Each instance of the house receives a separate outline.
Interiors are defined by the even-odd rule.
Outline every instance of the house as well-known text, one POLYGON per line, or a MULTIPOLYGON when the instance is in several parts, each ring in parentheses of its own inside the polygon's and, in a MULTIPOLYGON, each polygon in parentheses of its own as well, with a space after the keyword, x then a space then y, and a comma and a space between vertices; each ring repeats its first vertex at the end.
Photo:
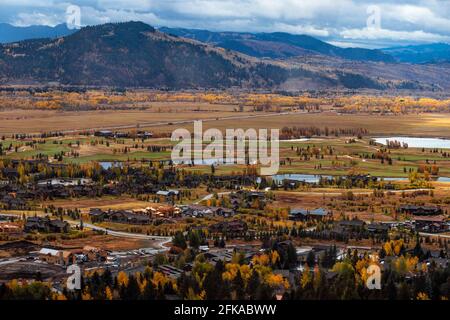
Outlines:
POLYGON ((108 256, 107 251, 104 250, 96 247, 90 246, 84 246, 82 250, 83 254, 87 257, 88 261, 98 261, 102 262, 106 261, 107 257, 108 256))
POLYGON ((385 234, 389 231, 390 227, 388 224, 378 223, 372 223, 367 226, 367 230, 372 233, 383 234, 385 234))
POLYGON ((8 194, 3 196, 3 197, 0 201, 0 203, 2 203, 4 208, 10 210, 19 210, 26 209, 26 202, 22 199, 18 198, 15 194, 8 194))
POLYGON ((184 270, 179 269, 170 265, 162 265, 157 268, 158 271, 169 277, 174 279, 178 279, 184 272, 184 270))
POLYGON ((422 232, 437 233, 441 232, 445 232, 449 230, 449 223, 447 222, 445 217, 441 215, 442 216, 422 216, 414 217, 413 219, 413 223, 415 230, 415 231, 422 232))
POLYGON ((24 231, 28 233, 34 232, 51 233, 68 233, 70 230, 70 226, 68 222, 63 221, 55 219, 51 221, 49 217, 29 217, 26 222, 24 226, 24 231))
POLYGON ((443 210, 439 207, 433 206, 422 206, 408 205, 404 205, 399 207, 398 211, 405 214, 417 216, 439 215, 443 214, 443 210))
POLYGON ((186 206, 182 207, 182 214, 186 216, 197 217, 215 216, 230 217, 234 215, 236 210, 227 208, 219 207, 211 207, 199 205, 188 205, 190 206, 186 206))
POLYGON ((176 196, 180 193, 179 192, 178 190, 170 190, 164 191, 166 190, 161 190, 156 193, 156 194, 160 196, 161 196, 169 197, 176 196))
POLYGON ((317 220, 321 220, 326 217, 330 216, 330 212, 327 210, 322 208, 318 208, 318 209, 311 210, 303 209, 292 209, 290 210, 289 219, 292 220, 296 221, 317 220))
POLYGON ((234 220, 232 221, 224 221, 210 226, 209 229, 211 233, 220 233, 235 234, 239 234, 247 231, 248 229, 247 223, 243 221, 239 220, 234 220))
MULTIPOLYGON (((157 207, 149 207, 143 210, 139 210, 140 213, 150 214, 151 217, 172 217, 179 216, 182 210, 180 208, 171 206, 161 206, 157 207)), ((135 210, 135 212, 139 212, 138 211, 135 210)))
POLYGON ((110 138, 114 136, 114 133, 112 131, 108 130, 99 130, 101 131, 96 131, 94 134, 94 136, 101 137, 110 138))
POLYGON ((58 250, 46 248, 43 248, 39 251, 38 256, 40 260, 49 264, 59 265, 63 266, 67 266, 73 264, 74 258, 74 256, 72 252, 64 250, 58 250))
POLYGON ((352 219, 354 220, 342 220, 337 223, 337 227, 336 229, 337 231, 350 232, 356 232, 361 231, 364 227, 365 226, 365 222, 361 220, 357 219, 352 219))
POLYGON ((172 202, 173 203, 180 193, 178 190, 159 190, 161 191, 157 191, 156 195, 158 196, 160 201, 172 202))
POLYGON ((90 217, 93 222, 98 222, 107 221, 119 223, 133 224, 138 225, 142 225, 151 224, 152 220, 149 214, 143 213, 135 213, 132 211, 122 210, 118 210, 114 211, 114 210, 103 211, 97 208, 92 208, 89 213, 90 217))
POLYGON ((144 139, 152 138, 153 137, 153 133, 145 131, 138 131, 136 136, 139 138, 144 139))
POLYGON ((0 233, 9 234, 14 234, 19 233, 21 232, 21 228, 20 226, 16 224, 0 222, 0 233))

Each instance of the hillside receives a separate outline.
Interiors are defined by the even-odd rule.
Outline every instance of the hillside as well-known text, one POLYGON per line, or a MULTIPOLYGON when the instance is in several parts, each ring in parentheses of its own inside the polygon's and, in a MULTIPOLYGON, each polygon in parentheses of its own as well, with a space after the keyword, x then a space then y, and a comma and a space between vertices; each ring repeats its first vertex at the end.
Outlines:
POLYGON ((450 62, 450 45, 445 43, 436 43, 432 44, 410 46, 396 47, 383 49, 384 52, 393 56, 396 60, 400 62, 415 63, 431 63, 450 62))
POLYGON ((318 54, 352 60, 387 62, 394 62, 393 58, 387 54, 379 50, 374 50, 359 48, 341 48, 307 35, 297 35, 279 32, 273 33, 250 33, 228 32, 214 32, 203 30, 172 28, 159 28, 160 31, 178 36, 216 45, 216 46, 240 52, 252 56, 260 58, 266 57, 271 58, 288 58, 308 54, 318 54))
POLYGON ((278 68, 254 62, 242 56, 191 41, 172 37, 157 31, 152 27, 140 22, 112 24, 84 28, 72 35, 54 40, 33 40, 0 46, 0 78, 2 83, 58 82, 63 84, 109 86, 137 86, 177 88, 248 86, 269 86, 276 82, 279 74, 278 68), (278 70, 273 75, 272 69, 278 70))
MULTIPOLYGON (((165 89, 229 88, 234 87, 265 90, 354 89, 364 88, 380 90, 392 89, 439 90, 450 88, 450 76, 447 68, 436 65, 432 67, 404 64, 351 60, 317 53, 307 49, 295 49, 303 55, 284 59, 262 59, 197 41, 163 33, 141 22, 127 22, 129 23, 108 24, 83 28, 72 35, 55 39, 40 39, 0 45, 0 85, 40 85, 55 84, 85 86, 143 87, 165 89)), ((289 50, 278 42, 284 50, 289 50)))

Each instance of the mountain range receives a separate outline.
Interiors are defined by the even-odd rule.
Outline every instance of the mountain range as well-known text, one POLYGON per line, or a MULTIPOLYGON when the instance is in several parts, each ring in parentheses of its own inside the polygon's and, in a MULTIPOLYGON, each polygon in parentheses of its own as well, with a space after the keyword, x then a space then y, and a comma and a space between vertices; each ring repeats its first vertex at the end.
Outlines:
POLYGON ((85 27, 78 31, 65 30, 69 34, 61 37, 55 33, 40 36, 36 39, 27 40, 0 45, 0 84, 31 84, 54 83, 74 85, 145 87, 174 89, 191 88, 228 88, 232 87, 289 90, 322 89, 377 89, 446 90, 450 88, 450 66, 446 63, 414 64, 397 62, 404 53, 399 49, 391 52, 354 48, 339 48, 312 37, 282 33, 265 33, 257 34, 162 28, 158 30, 141 22, 127 22, 85 27))
POLYGON ((180 29, 164 28, 159 29, 160 31, 182 37, 196 40, 223 48, 240 52, 252 56, 260 58, 287 58, 313 53, 353 60, 371 61, 394 62, 393 57, 378 50, 374 50, 359 48, 341 48, 322 41, 313 37, 305 35, 295 35, 287 33, 278 32, 274 33, 249 33, 227 32, 215 32, 204 30, 180 29))
POLYGON ((401 62, 414 63, 433 63, 450 62, 450 45, 445 43, 437 43, 433 44, 421 45, 410 46, 396 47, 384 49, 384 52, 394 57, 397 61, 401 62))
MULTIPOLYGON (((400 62, 417 64, 446 62, 450 61, 450 44, 441 43, 394 47, 377 50, 358 48, 341 48, 307 35, 295 35, 281 32, 269 33, 225 32, 216 32, 205 30, 174 28, 161 27, 159 31, 186 38, 192 39, 259 58, 283 59, 311 54, 319 54, 357 61, 400 62)), ((60 24, 54 27, 37 25, 24 27, 16 26, 5 23, 0 23, 0 43, 8 43, 34 39, 48 38, 52 39, 69 35, 77 31, 76 29, 70 29, 64 24, 60 24)))
POLYGON ((15 42, 32 39, 47 38, 55 38, 69 35, 77 31, 76 29, 69 29, 66 24, 60 24, 54 27, 37 25, 32 26, 22 27, 15 26, 5 23, 0 23, 0 43, 6 43, 15 42))

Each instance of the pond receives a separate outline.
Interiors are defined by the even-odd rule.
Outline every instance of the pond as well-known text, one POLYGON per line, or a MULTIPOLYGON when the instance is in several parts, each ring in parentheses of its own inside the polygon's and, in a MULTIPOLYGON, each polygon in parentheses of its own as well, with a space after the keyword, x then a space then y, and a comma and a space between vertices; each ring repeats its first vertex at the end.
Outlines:
POLYGON ((295 138, 291 139, 283 139, 279 141, 281 142, 303 142, 310 141, 313 139, 307 138, 295 138))
POLYGON ((450 149, 450 140, 446 139, 436 138, 427 138, 405 137, 383 137, 373 139, 378 143, 386 145, 386 140, 393 141, 397 141, 403 144, 404 143, 408 144, 408 148, 431 148, 450 149))
POLYGON ((278 183, 282 183, 283 180, 290 180, 303 182, 308 183, 317 183, 320 181, 320 177, 327 178, 329 179, 333 177, 331 176, 322 176, 318 175, 302 174, 279 174, 277 175, 272 176, 273 180, 278 183))
MULTIPOLYGON (((299 174, 278 174, 270 177, 278 183, 282 183, 284 179, 285 180, 290 180, 303 182, 308 183, 317 183, 320 181, 320 177, 330 179, 340 176, 323 175, 299 174)), ((406 177, 377 177, 378 180, 383 180, 386 182, 404 181, 408 181, 410 179, 406 177)), ((450 177, 439 177, 433 179, 433 181, 442 182, 450 182, 450 177)), ((340 177, 345 177, 344 175, 340 177)))
MULTIPOLYGON (((233 158, 232 163, 227 163, 225 158, 221 161, 215 158, 206 158, 204 159, 194 159, 189 162, 183 162, 183 164, 188 165, 190 164, 202 166, 200 165, 206 165, 210 166, 212 165, 216 166, 221 165, 227 165, 240 164, 242 163, 238 163, 237 164, 238 160, 233 158)), ((245 164, 244 160, 240 162, 242 162, 245 164)))
POLYGON ((113 162, 108 161, 104 162, 99 162, 100 166, 105 170, 107 170, 113 167, 121 167, 123 166, 122 162, 113 162))

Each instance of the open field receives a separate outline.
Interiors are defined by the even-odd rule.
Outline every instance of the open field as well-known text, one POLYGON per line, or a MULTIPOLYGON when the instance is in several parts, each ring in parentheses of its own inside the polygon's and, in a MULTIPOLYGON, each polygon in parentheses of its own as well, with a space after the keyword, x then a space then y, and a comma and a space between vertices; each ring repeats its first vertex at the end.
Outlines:
MULTIPOLYGON (((81 112, 59 111, 26 110, 8 111, 0 111, 0 134, 27 133, 36 133, 54 131, 65 131, 65 132, 86 130, 123 128, 125 129, 158 125, 165 126, 170 122, 175 123, 206 119, 212 119, 236 116, 249 116, 255 114, 250 112, 244 112, 240 113, 234 112, 232 107, 229 107, 229 111, 194 111, 176 110, 168 112, 166 108, 161 112, 149 110, 137 111, 115 111, 111 110, 103 111, 85 111, 81 112)), ((173 125, 173 130, 177 127, 173 125)))
POLYGON ((351 114, 340 115, 334 112, 316 113, 293 112, 288 114, 269 112, 253 112, 245 107, 243 112, 236 112, 237 105, 224 105, 188 103, 181 104, 173 102, 143 110, 110 110, 88 111, 30 110, 0 111, 0 134, 25 133, 35 133, 53 131, 64 131, 91 130, 103 128, 116 129, 148 128, 155 132, 170 133, 176 128, 183 127, 191 130, 193 120, 209 120, 204 123, 204 129, 213 127, 218 129, 233 128, 277 128, 297 126, 301 127, 310 126, 336 128, 366 128, 371 135, 378 135, 382 136, 400 134, 419 136, 450 137, 450 116, 446 114, 437 114, 427 113, 421 114, 387 115, 351 114))
POLYGON ((152 205, 148 202, 138 200, 126 197, 102 197, 104 198, 88 199, 78 199, 56 200, 47 202, 46 205, 52 205, 55 207, 60 207, 66 209, 73 209, 77 208, 84 212, 89 210, 89 208, 94 208, 119 210, 123 210, 142 209, 152 205))
MULTIPOLYGON (((377 115, 351 114, 342 115, 334 113, 293 113, 295 114, 282 115, 271 117, 243 119, 238 121, 234 120, 223 120, 203 123, 204 130, 213 127, 222 130, 229 128, 263 128, 272 129, 295 126, 300 127, 338 128, 364 128, 369 131, 369 135, 376 136, 403 135, 423 137, 421 136, 438 137, 450 137, 450 115, 446 114, 419 114, 397 115, 387 115, 383 116, 377 115)), ((154 131, 160 130, 167 132, 171 128, 153 128, 154 131)), ((191 129, 190 125, 184 127, 191 129)))

